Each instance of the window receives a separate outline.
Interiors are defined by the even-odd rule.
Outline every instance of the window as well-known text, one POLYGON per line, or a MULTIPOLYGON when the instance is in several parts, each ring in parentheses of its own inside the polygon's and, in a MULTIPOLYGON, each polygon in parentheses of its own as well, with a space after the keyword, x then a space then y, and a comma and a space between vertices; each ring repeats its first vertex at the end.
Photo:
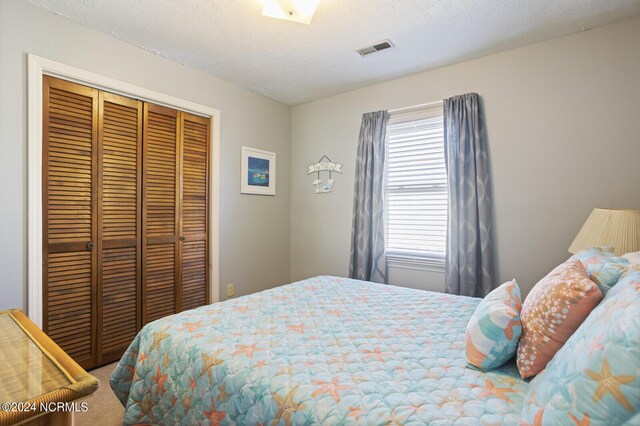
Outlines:
POLYGON ((446 248, 447 216, 447 179, 444 150, 444 134, 442 104, 435 107, 405 110, 397 113, 391 113, 387 127, 387 162, 385 194, 386 210, 385 224, 387 257, 391 261, 406 262, 442 267, 444 263, 446 248))

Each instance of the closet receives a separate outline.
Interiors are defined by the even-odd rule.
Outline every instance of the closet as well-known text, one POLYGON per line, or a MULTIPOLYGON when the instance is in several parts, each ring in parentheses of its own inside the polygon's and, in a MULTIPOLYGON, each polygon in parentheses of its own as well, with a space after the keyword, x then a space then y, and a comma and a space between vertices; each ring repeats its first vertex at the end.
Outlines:
POLYGON ((117 360, 144 324, 168 315, 209 303, 208 228, 210 119, 51 77, 45 75, 43 83, 43 327, 45 332, 85 369, 117 360))

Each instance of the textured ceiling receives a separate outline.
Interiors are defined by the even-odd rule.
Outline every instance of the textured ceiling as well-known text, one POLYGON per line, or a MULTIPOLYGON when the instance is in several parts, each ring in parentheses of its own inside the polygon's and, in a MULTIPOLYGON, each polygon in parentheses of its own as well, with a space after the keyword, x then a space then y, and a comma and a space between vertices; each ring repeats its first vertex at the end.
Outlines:
POLYGON ((287 104, 294 105, 386 80, 576 32, 640 14, 640 0, 322 0, 310 26, 262 17, 260 0, 30 0, 31 2, 117 38, 250 89, 287 104), (354 50, 388 38, 395 43, 396 48, 362 58, 354 50))

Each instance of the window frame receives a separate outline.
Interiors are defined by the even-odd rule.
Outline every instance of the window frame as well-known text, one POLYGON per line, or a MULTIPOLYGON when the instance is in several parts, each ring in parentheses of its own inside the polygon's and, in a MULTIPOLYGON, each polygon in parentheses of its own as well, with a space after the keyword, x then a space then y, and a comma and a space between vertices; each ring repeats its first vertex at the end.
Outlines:
MULTIPOLYGON (((394 267, 413 270, 423 270, 435 272, 442 272, 445 270, 446 254, 446 236, 445 239, 445 252, 433 251, 428 251, 418 252, 408 249, 406 251, 397 249, 393 250, 389 250, 388 245, 388 223, 389 217, 388 213, 389 193, 402 193, 403 189, 397 189, 393 191, 388 191, 389 163, 388 165, 389 153, 389 126, 391 125, 410 122, 437 116, 443 117, 443 102, 437 102, 389 111, 389 122, 387 125, 385 139, 385 155, 384 186, 384 194, 385 212, 384 216, 385 236, 385 254, 388 265, 394 267), (396 123, 391 122, 394 116, 407 116, 396 123)), ((448 217, 448 183, 445 183, 445 192, 447 199, 445 202, 448 217)), ((428 193, 428 190, 418 191, 409 189, 405 192, 412 193, 428 193)), ((439 193, 442 191, 434 190, 433 193, 439 193)), ((445 227, 445 234, 447 231, 447 224, 445 227)), ((445 176, 446 174, 446 162, 445 164, 445 176)))

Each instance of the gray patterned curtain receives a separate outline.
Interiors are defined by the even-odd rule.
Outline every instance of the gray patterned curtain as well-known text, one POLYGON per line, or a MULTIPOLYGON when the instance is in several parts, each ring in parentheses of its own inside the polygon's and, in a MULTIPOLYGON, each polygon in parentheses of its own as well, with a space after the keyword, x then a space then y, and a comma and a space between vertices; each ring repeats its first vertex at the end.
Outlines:
POLYGON ((369 113, 363 114, 359 138, 355 174, 354 199, 349 276, 355 279, 386 283, 387 277, 384 231, 384 176, 386 127, 388 120, 387 110, 369 113))
POLYGON ((444 100, 444 128, 445 152, 447 168, 449 201, 445 289, 447 293, 470 296, 483 297, 492 290, 493 282, 493 255, 489 160, 483 114, 478 94, 471 93, 444 100))

